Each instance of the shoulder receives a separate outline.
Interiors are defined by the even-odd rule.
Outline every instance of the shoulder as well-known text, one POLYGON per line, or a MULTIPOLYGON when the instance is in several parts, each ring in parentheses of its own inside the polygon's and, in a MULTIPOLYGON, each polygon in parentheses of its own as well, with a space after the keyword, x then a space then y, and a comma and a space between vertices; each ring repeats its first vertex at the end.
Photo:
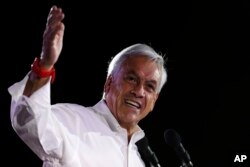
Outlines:
POLYGON ((60 103, 52 105, 51 112, 52 110, 52 117, 54 117, 54 119, 63 124, 64 127, 67 127, 72 133, 75 132, 78 128, 75 127, 87 128, 87 129, 91 127, 92 125, 96 126, 96 124, 102 120, 102 118, 99 114, 94 111, 92 106, 88 107, 82 105, 69 103, 60 103))
POLYGON ((51 109, 52 113, 58 117, 64 117, 66 116, 70 118, 81 117, 87 117, 89 115, 95 115, 95 112, 93 112, 92 107, 87 107, 79 104, 71 103, 59 103, 52 105, 51 109))
POLYGON ((78 104, 70 103, 58 103, 51 106, 52 113, 53 112, 62 112, 69 113, 67 112, 71 113, 74 112, 72 113, 76 113, 89 110, 88 107, 78 104))

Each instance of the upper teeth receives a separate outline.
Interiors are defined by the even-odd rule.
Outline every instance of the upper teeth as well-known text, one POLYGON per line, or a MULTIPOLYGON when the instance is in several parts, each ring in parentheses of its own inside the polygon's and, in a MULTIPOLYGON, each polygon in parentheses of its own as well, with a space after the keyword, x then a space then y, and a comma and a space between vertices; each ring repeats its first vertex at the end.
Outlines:
POLYGON ((138 103, 130 100, 126 100, 127 103, 136 107, 139 108, 140 106, 138 103))

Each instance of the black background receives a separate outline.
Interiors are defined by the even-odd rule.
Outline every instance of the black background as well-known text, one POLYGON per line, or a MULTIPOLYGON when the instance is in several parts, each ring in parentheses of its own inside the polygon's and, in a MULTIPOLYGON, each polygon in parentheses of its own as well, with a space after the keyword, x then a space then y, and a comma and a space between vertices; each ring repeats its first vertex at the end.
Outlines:
POLYGON ((250 2, 246 0, 212 2, 168 1, 164 2, 150 1, 117 1, 113 2, 101 1, 82 2, 54 1, 40 1, 26 2, 19 1, 2 4, 1 17, 1 80, 0 84, 1 114, 0 118, 1 136, 1 163, 6 163, 10 166, 42 166, 42 162, 27 147, 17 136, 11 127, 9 115, 10 99, 7 88, 24 77, 29 70, 35 56, 39 56, 41 50, 42 36, 45 27, 47 15, 51 6, 55 4, 63 8, 65 15, 65 34, 63 51, 56 66, 57 73, 56 80, 52 87, 52 103, 63 102, 79 103, 85 106, 93 105, 101 99, 108 61, 123 48, 135 43, 145 43, 150 45, 157 51, 167 56, 168 81, 161 93, 154 110, 147 118, 140 122, 141 127, 145 130, 152 148, 158 157, 162 166, 174 167, 179 165, 179 161, 172 150, 165 143, 163 134, 166 129, 173 128, 177 130, 196 167, 227 166, 234 165, 243 166, 244 163, 238 164, 232 163, 236 154, 247 154, 249 162, 250 154, 250 125, 249 120, 250 80, 249 55, 250 2))

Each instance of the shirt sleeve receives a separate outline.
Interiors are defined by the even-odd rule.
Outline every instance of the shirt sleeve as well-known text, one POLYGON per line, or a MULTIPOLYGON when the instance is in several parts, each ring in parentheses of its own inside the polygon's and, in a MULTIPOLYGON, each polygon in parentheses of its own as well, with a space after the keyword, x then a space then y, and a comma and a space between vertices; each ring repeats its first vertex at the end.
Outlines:
POLYGON ((59 160, 62 156, 62 145, 61 134, 60 130, 57 125, 57 121, 51 110, 50 95, 50 82, 49 82, 35 92, 29 97, 23 95, 23 92, 28 79, 28 73, 23 80, 12 85, 8 90, 11 96, 11 110, 10 115, 11 123, 13 128, 17 134, 29 147, 32 151, 38 155, 38 157, 44 161, 52 161, 59 160))

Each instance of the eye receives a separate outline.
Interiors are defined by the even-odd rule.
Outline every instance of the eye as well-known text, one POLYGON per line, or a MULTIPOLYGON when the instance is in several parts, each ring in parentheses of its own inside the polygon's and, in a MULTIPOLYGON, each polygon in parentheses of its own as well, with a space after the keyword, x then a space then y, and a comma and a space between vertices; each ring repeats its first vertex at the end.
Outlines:
POLYGON ((153 84, 147 84, 146 87, 149 92, 154 92, 156 90, 156 86, 153 84))
POLYGON ((132 82, 136 82, 136 78, 133 76, 128 76, 128 81, 132 82))
POLYGON ((136 77, 132 75, 128 75, 126 78, 127 81, 131 83, 136 83, 136 77))

